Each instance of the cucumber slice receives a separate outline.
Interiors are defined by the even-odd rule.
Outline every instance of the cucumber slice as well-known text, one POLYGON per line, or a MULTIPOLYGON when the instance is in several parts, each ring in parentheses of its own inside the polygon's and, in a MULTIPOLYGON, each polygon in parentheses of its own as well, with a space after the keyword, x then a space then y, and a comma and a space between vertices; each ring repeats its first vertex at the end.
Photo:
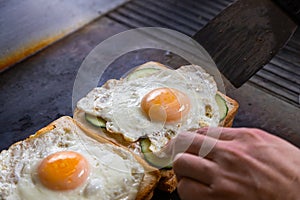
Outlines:
POLYGON ((168 169, 172 168, 172 165, 171 158, 162 158, 158 157, 154 154, 153 154, 149 148, 151 144, 150 140, 147 138, 143 139, 142 138, 140 142, 141 146, 141 150, 144 156, 146 161, 153 166, 159 168, 163 168, 168 169))
POLYGON ((106 127, 106 121, 103 119, 99 117, 91 115, 87 113, 85 113, 85 118, 88 122, 97 127, 104 128, 106 127))
POLYGON ((134 80, 140 78, 149 76, 159 71, 161 69, 153 68, 144 68, 142 69, 136 70, 129 74, 126 79, 129 80, 134 80))
POLYGON ((228 112, 228 108, 226 102, 221 96, 222 95, 216 94, 215 98, 216 100, 216 102, 219 108, 220 121, 222 121, 226 116, 228 112))

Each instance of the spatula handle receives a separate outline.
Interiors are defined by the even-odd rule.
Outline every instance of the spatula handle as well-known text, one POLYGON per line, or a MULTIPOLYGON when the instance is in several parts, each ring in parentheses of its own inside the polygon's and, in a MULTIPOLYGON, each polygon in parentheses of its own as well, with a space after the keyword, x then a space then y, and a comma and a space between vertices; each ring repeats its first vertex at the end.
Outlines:
POLYGON ((300 0, 274 0, 277 4, 285 10, 299 25, 300 23, 300 0))

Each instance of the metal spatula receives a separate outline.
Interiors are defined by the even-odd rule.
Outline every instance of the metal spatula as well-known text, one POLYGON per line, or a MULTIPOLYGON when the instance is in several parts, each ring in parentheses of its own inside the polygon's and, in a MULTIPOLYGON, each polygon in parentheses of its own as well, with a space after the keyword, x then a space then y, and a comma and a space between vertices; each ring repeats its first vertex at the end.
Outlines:
POLYGON ((279 0, 275 1, 269 0, 237 0, 218 15, 194 36, 194 39, 200 43, 210 54, 216 63, 221 72, 235 87, 239 87, 244 83, 261 68, 269 62, 272 58, 284 45, 289 39, 297 28, 297 24, 300 20, 300 0, 279 0))

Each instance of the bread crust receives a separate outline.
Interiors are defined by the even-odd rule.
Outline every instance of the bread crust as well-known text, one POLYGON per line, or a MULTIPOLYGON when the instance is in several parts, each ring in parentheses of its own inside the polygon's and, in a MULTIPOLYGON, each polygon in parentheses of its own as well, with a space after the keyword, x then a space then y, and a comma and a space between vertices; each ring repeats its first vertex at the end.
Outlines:
POLYGON ((239 106, 238 102, 222 93, 218 91, 218 93, 226 102, 226 104, 228 108, 228 112, 226 116, 219 124, 219 126, 226 127, 231 127, 233 123, 236 114, 237 114, 239 106))
MULTIPOLYGON (((76 108, 74 113, 74 117, 75 121, 77 121, 79 126, 87 132, 91 132, 94 134, 99 134, 102 136, 107 138, 113 142, 121 145, 129 149, 132 143, 126 141, 121 134, 115 133, 110 133, 104 130, 99 131, 100 129, 92 125, 86 121, 84 115, 85 113, 77 108, 76 108)), ((176 188, 177 184, 177 179, 173 169, 160 169, 160 173, 161 177, 159 182, 157 188, 163 191, 169 192, 173 192, 176 188)), ((228 112, 226 116, 219 124, 219 126, 226 127, 231 127, 235 116, 238 110, 239 104, 234 100, 222 93, 218 91, 218 93, 226 102, 228 108, 228 112)), ((168 67, 160 63, 155 62, 151 61, 137 67, 131 73, 137 70, 147 68, 168 69, 168 67)), ((102 86, 107 87, 108 82, 102 86)))

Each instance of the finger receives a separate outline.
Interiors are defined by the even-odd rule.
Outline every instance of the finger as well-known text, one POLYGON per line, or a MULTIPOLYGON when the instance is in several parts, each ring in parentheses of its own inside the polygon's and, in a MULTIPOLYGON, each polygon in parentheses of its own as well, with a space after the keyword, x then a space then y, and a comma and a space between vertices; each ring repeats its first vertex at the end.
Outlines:
POLYGON ((218 147, 218 140, 214 138, 203 135, 197 134, 193 137, 193 139, 191 143, 186 150, 187 153, 189 153, 200 156, 200 157, 213 158, 216 151, 218 147))
POLYGON ((206 185, 208 185, 212 184, 215 176, 217 167, 216 163, 213 162, 195 155, 189 154, 187 153, 177 154, 173 163, 173 168, 178 180, 181 180, 183 176, 184 177, 189 178, 202 183, 206 185))
POLYGON ((207 127, 196 130, 198 131, 195 132, 202 135, 205 135, 216 139, 223 140, 231 140, 235 139, 235 138, 240 136, 241 132, 243 132, 243 129, 239 128, 235 128, 217 127, 207 127))
POLYGON ((176 137, 171 140, 165 149, 167 149, 166 152, 171 152, 172 157, 175 157, 178 153, 182 153, 185 152, 208 158, 213 158, 213 156, 215 149, 214 149, 218 144, 218 140, 214 138, 199 134, 197 134, 194 132, 183 132, 179 134, 176 137))
POLYGON ((178 194, 181 200, 191 200, 200 199, 211 200, 210 195, 212 193, 212 189, 209 187, 192 179, 186 178, 182 178, 179 182, 177 186, 177 188, 178 194))

